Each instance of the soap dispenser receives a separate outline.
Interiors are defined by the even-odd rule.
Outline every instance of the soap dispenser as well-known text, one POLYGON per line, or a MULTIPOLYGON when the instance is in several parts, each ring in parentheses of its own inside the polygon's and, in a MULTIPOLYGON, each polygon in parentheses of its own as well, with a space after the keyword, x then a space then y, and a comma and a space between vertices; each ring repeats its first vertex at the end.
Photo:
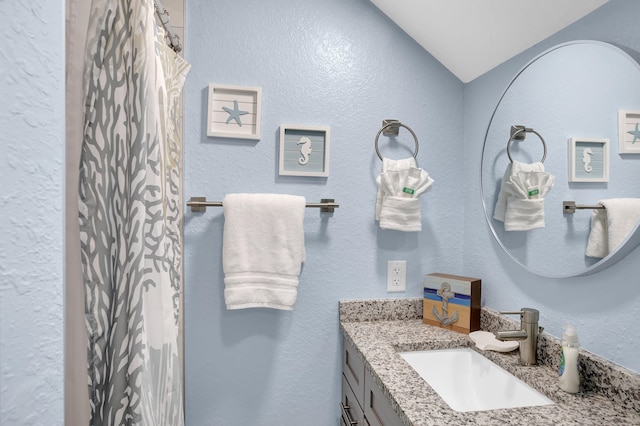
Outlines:
POLYGON ((562 353, 559 371, 559 385, 561 389, 569 393, 577 393, 579 390, 579 384, 580 380, 579 373, 578 364, 579 342, 575 326, 571 324, 566 324, 562 338, 562 353))

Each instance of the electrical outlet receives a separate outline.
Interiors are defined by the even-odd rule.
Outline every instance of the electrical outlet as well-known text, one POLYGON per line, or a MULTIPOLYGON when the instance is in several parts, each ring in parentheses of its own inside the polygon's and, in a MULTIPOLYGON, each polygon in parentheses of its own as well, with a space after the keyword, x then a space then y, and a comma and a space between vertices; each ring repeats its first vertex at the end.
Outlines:
POLYGON ((388 261, 387 278, 387 292, 402 292, 406 291, 406 260, 395 260, 393 261, 388 261))

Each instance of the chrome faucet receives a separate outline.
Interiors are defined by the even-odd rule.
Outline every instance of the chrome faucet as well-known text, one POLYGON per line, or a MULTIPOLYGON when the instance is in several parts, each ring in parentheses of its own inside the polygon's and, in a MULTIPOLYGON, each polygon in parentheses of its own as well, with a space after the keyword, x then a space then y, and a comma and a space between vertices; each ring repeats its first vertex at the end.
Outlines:
POLYGON ((493 332, 497 339, 503 341, 519 341, 520 364, 525 365, 536 365, 537 359, 537 342, 539 333, 544 329, 538 326, 539 316, 539 311, 531 308, 522 308, 521 311, 504 311, 498 313, 508 315, 520 315, 521 321, 520 330, 507 330, 493 332))

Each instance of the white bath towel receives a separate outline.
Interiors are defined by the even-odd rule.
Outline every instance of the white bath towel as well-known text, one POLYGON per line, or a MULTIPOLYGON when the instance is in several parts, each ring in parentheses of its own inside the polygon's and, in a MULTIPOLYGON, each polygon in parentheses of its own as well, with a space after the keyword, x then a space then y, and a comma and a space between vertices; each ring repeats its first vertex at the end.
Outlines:
POLYGON ((500 190, 494 211, 494 219, 504 222, 507 205, 507 200, 510 195, 506 190, 506 186, 510 180, 512 176, 516 175, 521 172, 544 172, 544 167, 543 163, 539 162, 529 164, 513 161, 508 164, 503 177, 500 190))
MULTIPOLYGON (((401 170, 408 171, 409 168, 416 167, 416 162, 414 157, 409 157, 409 158, 397 160, 393 160, 385 158, 383 158, 382 163, 382 169, 381 173, 394 170, 401 170)), ((382 205, 382 201, 385 194, 384 190, 380 187, 379 176, 376 180, 378 187, 376 203, 375 219, 380 221, 380 210, 382 205)))
POLYGON ((304 197, 299 196, 275 194, 230 194, 224 197, 223 204, 225 218, 223 240, 223 264, 225 289, 224 294, 227 310, 260 307, 288 310, 292 310, 296 302, 298 282, 302 264, 305 260, 303 220, 306 201, 304 197))
POLYGON ((624 241, 637 225, 640 220, 640 198, 616 198, 614 199, 607 199, 599 201, 599 204, 603 205, 606 209, 594 209, 592 213, 591 224, 591 228, 588 240, 586 252, 586 256, 597 258, 603 258, 613 251, 624 241))

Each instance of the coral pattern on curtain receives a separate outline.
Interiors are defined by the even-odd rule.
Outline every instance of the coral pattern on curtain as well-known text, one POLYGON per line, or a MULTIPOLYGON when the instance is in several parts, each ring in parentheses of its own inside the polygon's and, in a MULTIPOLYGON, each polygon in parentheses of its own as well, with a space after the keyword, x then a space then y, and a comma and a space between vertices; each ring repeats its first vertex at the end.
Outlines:
POLYGON ((154 19, 154 9, 152 0, 94 0, 89 24, 84 81, 86 108, 80 169, 79 206, 80 233, 88 343, 88 388, 91 414, 90 425, 164 425, 179 426, 184 424, 178 343, 178 329, 181 252, 182 203, 180 199, 181 157, 181 139, 179 127, 179 97, 189 65, 168 49, 154 19))

